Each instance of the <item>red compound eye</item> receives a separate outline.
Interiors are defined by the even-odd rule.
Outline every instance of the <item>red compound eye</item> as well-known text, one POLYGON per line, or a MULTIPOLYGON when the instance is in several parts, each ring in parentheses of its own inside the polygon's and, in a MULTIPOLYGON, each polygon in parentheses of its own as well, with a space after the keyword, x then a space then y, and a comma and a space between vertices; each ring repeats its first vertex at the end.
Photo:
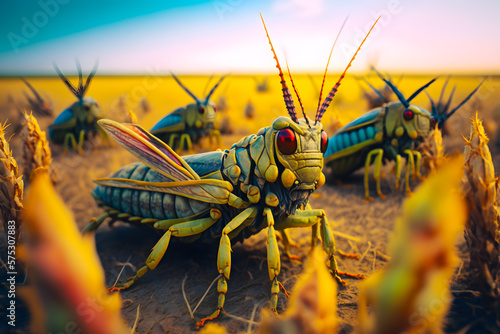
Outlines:
POLYGON ((216 105, 215 107, 214 105, 213 110, 216 111, 217 109, 216 105))
POLYGON ((412 120, 414 117, 414 112, 411 110, 408 109, 404 111, 403 116, 406 120, 412 120))
POLYGON ((201 107, 199 109, 199 113, 202 114, 203 114, 205 110, 203 109, 205 108, 201 107))
POLYGON ((431 121, 431 128, 432 130, 435 129, 437 122, 438 121, 434 118, 432 118, 431 121))
POLYGON ((295 152, 297 147, 297 140, 294 132, 290 129, 284 129, 280 130, 277 136, 277 142, 278 148, 280 152, 286 155, 287 155, 291 154, 295 152))
POLYGON ((324 153, 326 152, 328 145, 328 137, 325 131, 322 131, 321 136, 321 152, 324 153))

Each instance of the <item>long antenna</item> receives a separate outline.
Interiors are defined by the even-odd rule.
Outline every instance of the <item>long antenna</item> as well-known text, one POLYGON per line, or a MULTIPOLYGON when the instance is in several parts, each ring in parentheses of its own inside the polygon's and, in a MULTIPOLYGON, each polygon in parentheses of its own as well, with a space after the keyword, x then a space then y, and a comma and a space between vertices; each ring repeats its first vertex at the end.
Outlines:
POLYGON ((185 86, 182 83, 174 74, 175 73, 170 72, 175 81, 183 88, 185 92, 193 98, 197 103, 201 103, 199 99, 185 86))
POLYGON ((305 120, 309 128, 311 128, 308 118, 306 115, 300 96, 297 89, 296 89, 288 64, 287 60, 286 62, 288 74, 290 78, 292 86, 297 97, 299 103, 305 120))
POLYGON ((217 88, 227 75, 223 75, 219 80, 210 91, 206 97, 205 102, 205 104, 208 103, 208 102, 210 98, 217 88))
POLYGON ((348 17, 347 15, 340 29, 332 46, 328 59, 326 67, 324 73, 321 87, 320 89, 318 102, 317 111, 318 112, 320 108, 322 98, 322 94, 326 77, 327 72, 332 53, 336 43, 347 21, 348 17))
POLYGON ((276 66, 279 71, 279 75, 281 80, 280 82, 282 86, 283 97, 284 99, 285 105, 290 117, 294 122, 299 123, 298 121, 292 96, 288 87, 287 87, 285 79, 280 65, 278 59, 267 30, 262 14, 260 14, 269 43, 271 47, 271 50, 273 54, 277 64, 276 66))
POLYGON ((336 93, 342 81, 355 58, 358 53, 373 29, 380 18, 380 15, 367 33, 367 34, 361 43, 350 61, 342 74, 335 85, 329 93, 325 99, 321 107, 317 112, 315 120, 315 123, 320 122, 329 105, 336 93))

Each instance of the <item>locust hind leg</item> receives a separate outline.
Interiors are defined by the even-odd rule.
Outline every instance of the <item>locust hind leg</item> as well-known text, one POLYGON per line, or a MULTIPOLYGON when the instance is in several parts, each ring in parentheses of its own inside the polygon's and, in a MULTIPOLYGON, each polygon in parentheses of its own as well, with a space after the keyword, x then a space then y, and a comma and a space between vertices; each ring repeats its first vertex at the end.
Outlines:
POLYGON ((230 277, 231 265, 231 242, 228 234, 242 225, 249 218, 253 219, 257 211, 257 207, 249 207, 243 211, 230 221, 223 229, 218 250, 218 259, 217 266, 219 273, 223 275, 218 282, 217 289, 219 293, 217 308, 210 316, 202 319, 196 323, 197 327, 198 328, 202 327, 206 321, 212 320, 218 317, 223 310, 225 299, 225 295, 227 291, 227 281, 230 277))
POLYGON ((218 209, 211 209, 210 213, 210 217, 195 220, 176 224, 171 226, 167 230, 154 247, 145 263, 145 265, 137 271, 135 276, 129 278, 126 282, 118 283, 108 289, 109 292, 122 290, 128 288, 133 284, 148 271, 156 268, 156 267, 163 257, 168 247, 171 237, 171 236, 180 237, 186 237, 202 233, 216 222, 220 218, 221 214, 218 209))

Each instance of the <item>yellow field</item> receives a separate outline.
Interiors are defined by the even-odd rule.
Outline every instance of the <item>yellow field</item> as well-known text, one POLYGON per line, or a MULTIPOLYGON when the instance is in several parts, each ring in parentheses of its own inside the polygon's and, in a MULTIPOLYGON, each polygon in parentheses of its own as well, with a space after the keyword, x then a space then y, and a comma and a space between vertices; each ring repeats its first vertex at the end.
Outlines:
MULTIPOLYGON (((120 121, 124 120, 123 107, 135 110, 141 124, 148 129, 166 114, 181 106, 192 102, 191 98, 183 91, 170 76, 104 77, 97 75, 94 79, 87 94, 98 101, 106 117, 120 121), (139 102, 142 97, 146 98, 152 107, 152 112, 144 114, 140 111, 139 102)), ((267 76, 259 76, 231 76, 226 78, 214 94, 212 100, 216 103, 223 94, 229 107, 228 111, 219 113, 219 121, 228 114, 236 136, 254 133, 261 127, 269 125, 277 116, 286 115, 278 75, 268 75, 269 90, 263 93, 256 90, 257 83, 267 76), (250 101, 255 107, 255 116, 251 121, 244 117, 245 105, 250 101)), ((344 80, 323 121, 328 134, 332 134, 329 127, 333 119, 339 119, 341 124, 345 124, 367 111, 367 104, 355 79, 348 75, 344 80)), ((44 96, 49 97, 53 104, 55 116, 76 100, 59 78, 55 77, 47 78, 28 78, 31 84, 44 96)), ((500 78, 488 77, 482 88, 463 110, 461 118, 471 113, 475 101, 479 101, 481 116, 490 118, 500 101, 497 92, 500 85, 500 78)), ((0 82, 0 108, 2 112, 1 122, 8 117, 15 123, 15 116, 9 116, 13 104, 8 102, 11 95, 19 106, 26 102, 21 92, 29 90, 18 78, 2 78, 0 82)), ((309 75, 295 75, 294 80, 299 91, 308 116, 313 119, 318 102, 317 96, 321 81, 321 75, 313 75, 314 87, 309 75)), ((466 96, 481 80, 480 76, 452 78, 448 88, 448 93, 453 85, 457 85, 453 106, 466 96)), ((205 76, 180 76, 181 81, 196 95, 201 98, 209 78, 205 76)), ((407 97, 432 77, 426 76, 404 77, 399 85, 400 89, 407 97)), ((437 100, 445 79, 441 78, 427 90, 437 100)), ((427 97, 423 93, 412 102, 426 108, 431 108, 427 97)), ((337 80, 338 75, 329 75, 326 80, 324 97, 337 80)), ((369 80, 377 87, 382 87, 382 81, 372 75, 369 80)), ((51 123, 51 119, 41 121, 42 127, 51 123)), ((77 77, 70 77, 73 83, 77 82, 77 77)), ((208 91, 218 78, 211 81, 208 91)), ((459 130, 469 131, 467 127, 459 130)), ((300 110, 296 101, 299 115, 300 110)))

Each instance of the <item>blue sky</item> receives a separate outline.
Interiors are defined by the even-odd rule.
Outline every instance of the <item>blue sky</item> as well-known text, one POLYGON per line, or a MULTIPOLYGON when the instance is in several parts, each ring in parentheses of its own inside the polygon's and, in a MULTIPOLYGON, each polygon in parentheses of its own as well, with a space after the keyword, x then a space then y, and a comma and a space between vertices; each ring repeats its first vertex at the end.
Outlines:
POLYGON ((429 0, 355 0, 351 1, 303 0, 236 0, 140 1, 51 0, 22 1, 3 1, 0 19, 0 75, 55 74, 51 62, 56 62, 63 71, 75 72, 74 59, 78 57, 84 69, 90 70, 98 58, 100 74, 122 74, 167 73, 171 71, 182 74, 241 73, 274 72, 274 65, 259 15, 263 14, 278 55, 283 63, 286 55, 293 72, 321 72, 324 68, 329 50, 344 19, 349 18, 332 57, 332 71, 339 70, 345 66, 358 42, 378 15, 382 14, 381 20, 360 53, 353 70, 363 72, 371 62, 381 68, 395 72, 500 73, 500 2, 496 0, 442 0, 438 2, 429 0))

